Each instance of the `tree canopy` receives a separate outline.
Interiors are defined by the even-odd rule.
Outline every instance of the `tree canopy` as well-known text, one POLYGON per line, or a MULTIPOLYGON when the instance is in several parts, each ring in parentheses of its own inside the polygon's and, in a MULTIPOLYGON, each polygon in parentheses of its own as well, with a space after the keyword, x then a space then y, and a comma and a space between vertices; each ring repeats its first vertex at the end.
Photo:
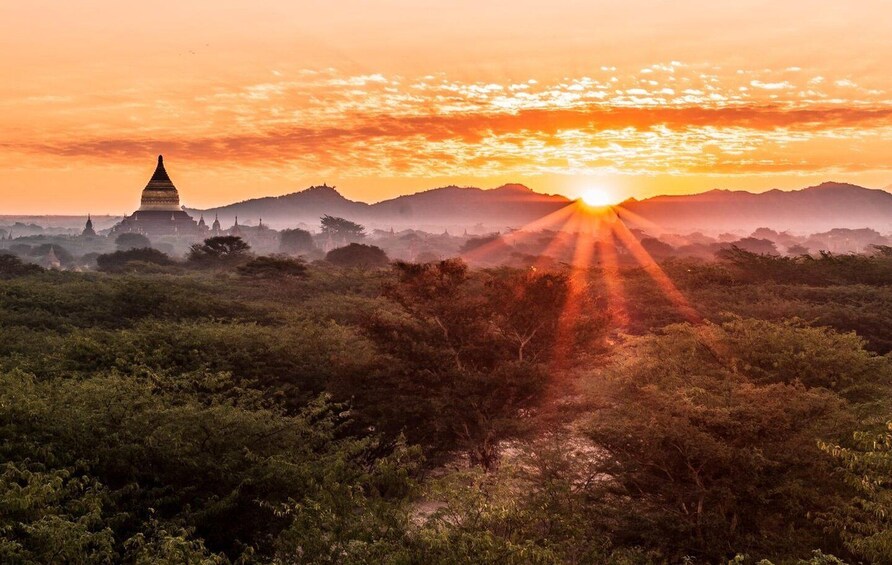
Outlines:
POLYGON ((336 244, 344 244, 359 241, 365 237, 365 228, 359 224, 343 218, 325 215, 320 218, 321 228, 321 234, 326 237, 330 237, 336 244))
POLYGON ((192 245, 187 256, 187 263, 199 266, 215 266, 230 265, 241 262, 249 257, 250 247, 240 236, 217 236, 206 239, 201 243, 197 243, 192 245))
POLYGON ((325 259, 329 262, 340 267, 375 268, 383 267, 389 264, 389 259, 384 251, 380 248, 376 246, 356 243, 351 243, 346 246, 334 249, 327 253, 325 259))

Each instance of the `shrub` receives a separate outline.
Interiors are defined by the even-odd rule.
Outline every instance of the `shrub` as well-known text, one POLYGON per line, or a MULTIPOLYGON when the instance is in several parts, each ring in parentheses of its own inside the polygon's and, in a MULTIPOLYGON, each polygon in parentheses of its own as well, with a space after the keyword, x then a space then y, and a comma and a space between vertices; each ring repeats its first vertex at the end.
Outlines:
POLYGON ((106 272, 137 271, 144 270, 140 267, 147 265, 157 265, 164 266, 171 265, 173 262, 169 256, 158 250, 148 247, 140 248, 121 250, 108 254, 103 254, 96 257, 96 263, 99 269, 106 272))
POLYGON ((379 247, 365 244, 351 243, 349 245, 329 251, 326 256, 326 260, 335 265, 342 267, 375 268, 383 267, 389 264, 389 259, 384 251, 379 247))
POLYGON ((37 265, 25 263, 17 256, 6 253, 0 253, 0 277, 4 278, 22 276, 42 271, 43 269, 37 265))
POLYGON ((238 268, 239 275, 260 278, 301 277, 302 278, 307 276, 307 268, 306 264, 303 260, 277 256, 263 256, 252 259, 238 268))

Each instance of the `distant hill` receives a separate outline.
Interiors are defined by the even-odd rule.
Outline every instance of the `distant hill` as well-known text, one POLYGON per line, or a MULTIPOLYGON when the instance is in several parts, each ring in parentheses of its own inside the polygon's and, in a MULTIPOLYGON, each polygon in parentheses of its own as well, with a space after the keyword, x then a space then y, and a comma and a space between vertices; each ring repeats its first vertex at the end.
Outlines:
POLYGON ((352 201, 345 198, 332 187, 324 186, 316 186, 305 190, 277 197, 267 197, 249 200, 206 210, 186 210, 193 214, 204 214, 206 220, 209 224, 215 215, 219 215, 220 222, 228 226, 237 215, 242 222, 248 221, 255 223, 260 219, 269 224, 291 225, 302 222, 316 224, 321 216, 325 214, 350 218, 366 218, 370 204, 352 201))
POLYGON ((208 222, 218 213, 222 225, 230 225, 237 214, 241 222, 250 221, 254 224, 261 217, 266 224, 276 227, 296 225, 301 222, 317 226, 320 216, 325 214, 344 217, 376 227, 422 227, 437 229, 453 226, 470 226, 481 224, 497 229, 507 227, 520 227, 569 204, 570 200, 562 196, 540 194, 523 185, 509 184, 492 190, 476 188, 449 186, 398 197, 371 205, 346 199, 331 187, 319 186, 283 196, 261 198, 205 210, 187 210, 193 214, 203 214, 208 222))
POLYGON ((892 230, 892 194, 883 190, 870 189, 846 183, 827 182, 819 185, 792 191, 771 190, 763 193, 752 193, 743 191, 713 190, 701 194, 673 196, 659 196, 639 201, 630 201, 623 204, 625 208, 666 229, 717 231, 748 231, 761 227, 802 232, 816 232, 836 228, 855 228, 870 227, 886 233, 892 230))
MULTIPOLYGON (((259 218, 272 227, 296 226, 301 222, 315 227, 323 214, 340 216, 375 227, 435 229, 482 224, 491 229, 522 226, 568 205, 571 201, 564 196, 540 194, 523 185, 509 184, 490 190, 477 188, 450 186, 411 194, 374 204, 352 201, 339 194, 333 187, 319 186, 283 196, 254 199, 208 210, 188 210, 194 214, 203 213, 209 223, 216 213, 225 227, 230 225, 237 214, 241 223, 256 223, 259 218)), ((820 185, 792 191, 771 190, 761 193, 717 189, 698 194, 656 197, 640 200, 631 199, 621 204, 624 208, 666 231, 748 232, 760 227, 811 233, 830 229, 871 227, 885 233, 892 231, 892 194, 883 190, 870 189, 850 184, 828 182, 820 185)))

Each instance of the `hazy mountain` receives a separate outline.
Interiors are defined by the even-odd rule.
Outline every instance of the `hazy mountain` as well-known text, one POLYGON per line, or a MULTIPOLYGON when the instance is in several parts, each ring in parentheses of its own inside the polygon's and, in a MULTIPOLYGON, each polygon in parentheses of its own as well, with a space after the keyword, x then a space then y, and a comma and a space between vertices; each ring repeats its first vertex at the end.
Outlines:
POLYGON ((481 223, 490 226, 509 226, 520 227, 565 206, 570 202, 566 197, 540 194, 523 185, 509 184, 490 190, 475 188, 445 187, 387 200, 372 206, 376 219, 387 219, 398 224, 415 224, 470 225, 481 223))
POLYGON ((241 222, 257 223, 261 219, 268 224, 276 226, 290 226, 302 222, 318 225, 319 218, 325 214, 350 218, 365 218, 370 205, 366 203, 353 201, 346 199, 332 187, 324 186, 309 187, 305 190, 277 197, 267 197, 249 200, 206 210, 187 210, 194 215, 203 214, 209 225, 216 214, 225 228, 233 223, 235 216, 239 217, 241 222))
POLYGON ((638 201, 632 201, 622 204, 625 208, 666 229, 693 229, 711 231, 753 230, 759 227, 806 232, 822 231, 834 228, 854 228, 869 227, 885 232, 892 231, 892 193, 843 183, 826 182, 820 185, 792 191, 771 190, 763 193, 752 193, 743 191, 713 190, 701 194, 673 196, 660 196, 638 201))
MULTIPOLYGON (((449 186, 403 196, 374 204, 367 204, 346 199, 330 186, 314 187, 284 196, 255 199, 207 210, 190 210, 191 214, 203 213, 209 223, 216 213, 225 227, 231 224, 237 214, 242 223, 255 223, 260 218, 273 227, 293 226, 302 222, 315 227, 323 214, 340 216, 375 227, 413 227, 426 229, 483 224, 489 228, 520 227, 570 204, 566 197, 540 194, 520 184, 509 184, 489 191, 477 188, 449 186)), ((869 227, 885 232, 892 232, 892 193, 849 184, 829 182, 795 191, 772 190, 760 193, 716 189, 699 194, 655 197, 641 200, 630 199, 621 205, 646 221, 642 226, 651 223, 665 230, 720 232, 725 231, 751 231, 759 227, 806 232, 824 231, 833 228, 854 228, 869 227)))
POLYGON ((249 221, 254 224, 261 217, 266 224, 274 226, 291 226, 303 222, 315 226, 323 214, 339 216, 378 227, 419 227, 440 228, 451 226, 471 226, 481 223, 489 227, 519 227, 565 206, 570 202, 566 197, 540 194, 520 184, 511 184, 490 190, 451 186, 429 190, 388 200, 371 205, 346 199, 331 187, 314 187, 284 196, 261 198, 205 210, 188 210, 194 214, 203 213, 208 222, 217 213, 224 226, 231 224, 235 216, 239 216, 241 222, 249 221))

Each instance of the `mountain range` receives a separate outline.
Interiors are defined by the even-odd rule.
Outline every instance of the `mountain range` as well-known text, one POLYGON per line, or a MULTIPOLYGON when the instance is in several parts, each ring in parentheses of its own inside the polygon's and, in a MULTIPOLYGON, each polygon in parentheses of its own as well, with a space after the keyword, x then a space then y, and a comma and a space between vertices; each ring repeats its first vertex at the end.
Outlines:
MULTIPOLYGON (((348 218, 374 228, 411 228, 433 230, 452 229, 482 225, 491 230, 520 227, 572 203, 565 196, 540 194, 521 184, 509 184, 493 189, 450 186, 403 196, 373 204, 349 200, 329 186, 318 186, 282 196, 259 198, 205 210, 189 209, 192 214, 204 214, 207 220, 218 214, 224 226, 231 224, 237 215, 242 223, 256 223, 261 217, 266 225, 279 228, 305 224, 314 228, 323 214, 348 218)), ((762 227, 808 233, 838 228, 872 228, 885 233, 892 231, 892 193, 844 183, 828 182, 798 190, 771 190, 759 193, 717 189, 697 194, 660 196, 640 200, 630 199, 618 205, 639 218, 640 227, 667 231, 742 232, 762 227)))

